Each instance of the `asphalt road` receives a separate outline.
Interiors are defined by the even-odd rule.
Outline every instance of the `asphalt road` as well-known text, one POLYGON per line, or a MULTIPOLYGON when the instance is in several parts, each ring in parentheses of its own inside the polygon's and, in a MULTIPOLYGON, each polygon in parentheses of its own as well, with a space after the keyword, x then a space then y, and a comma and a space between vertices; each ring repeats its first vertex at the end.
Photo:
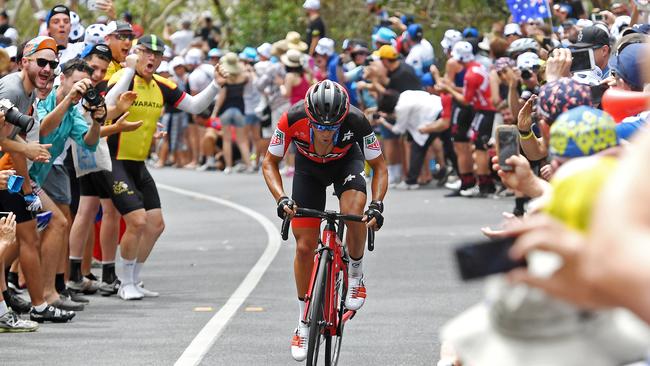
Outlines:
MULTIPOLYGON (((142 274, 146 287, 161 293, 160 298, 126 302, 114 297, 90 296, 91 304, 69 324, 44 324, 36 333, 3 335, 1 365, 173 365, 202 328, 226 302, 265 250, 268 240, 267 234, 259 223, 239 211, 211 202, 160 189, 167 227, 142 274)), ((390 191, 385 201, 387 222, 377 236, 375 252, 365 254, 364 265, 368 295, 366 305, 346 327, 340 365, 435 365, 439 348, 439 329, 447 320, 482 298, 481 282, 466 284, 458 280, 451 250, 454 244, 480 237, 479 227, 498 224, 501 212, 512 209, 513 200, 444 198, 445 189, 426 188, 416 191, 390 191)), ((292 272, 294 244, 291 240, 284 244, 256 287, 204 357, 201 365, 294 365, 289 350, 290 337, 296 325, 298 312, 292 272)), ((275 215, 275 206, 260 175, 230 175, 169 169, 151 171, 157 182, 232 201, 263 214, 279 227, 281 222, 275 215)), ((337 208, 332 196, 327 208, 337 208)))

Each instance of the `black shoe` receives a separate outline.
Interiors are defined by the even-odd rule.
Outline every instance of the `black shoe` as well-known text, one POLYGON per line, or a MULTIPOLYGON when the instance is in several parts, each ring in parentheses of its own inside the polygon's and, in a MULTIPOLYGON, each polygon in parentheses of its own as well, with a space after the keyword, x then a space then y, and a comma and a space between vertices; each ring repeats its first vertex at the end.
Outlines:
POLYGON ((29 312, 31 308, 32 304, 28 301, 25 300, 16 294, 12 293, 12 289, 8 289, 11 295, 10 297, 4 299, 7 305, 17 313, 20 314, 25 314, 29 312))
POLYGON ((30 319, 39 323, 42 323, 46 321, 50 321, 56 323, 63 323, 68 321, 75 317, 76 313, 73 311, 68 311, 62 310, 51 305, 48 305, 44 311, 39 312, 32 308, 30 312, 30 319))
POLYGON ((86 278, 92 281, 100 282, 99 281, 99 279, 92 273, 88 273, 90 274, 83 276, 86 278))
POLYGON ((121 282, 120 280, 116 278, 113 282, 109 283, 105 282, 102 281, 99 286, 99 291, 102 296, 107 296, 116 295, 119 289, 121 282))
POLYGON ((84 304, 88 304, 90 301, 86 298, 82 296, 78 293, 68 288, 65 289, 65 290, 60 293, 60 295, 74 302, 84 304))

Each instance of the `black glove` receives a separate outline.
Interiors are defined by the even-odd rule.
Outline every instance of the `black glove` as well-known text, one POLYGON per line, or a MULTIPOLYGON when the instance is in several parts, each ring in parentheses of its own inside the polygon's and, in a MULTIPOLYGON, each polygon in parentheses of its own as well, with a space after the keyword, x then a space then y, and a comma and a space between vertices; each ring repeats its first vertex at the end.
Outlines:
POLYGON ((384 208, 382 202, 378 201, 372 201, 369 205, 368 210, 365 211, 364 215, 366 215, 368 219, 366 220, 369 222, 374 218, 376 221, 378 229, 382 227, 384 222, 384 218, 382 214, 384 208))
POLYGON ((295 202, 288 197, 284 196, 278 200, 277 207, 277 213, 279 218, 284 219, 286 215, 284 208, 286 205, 289 209, 293 209, 295 202))

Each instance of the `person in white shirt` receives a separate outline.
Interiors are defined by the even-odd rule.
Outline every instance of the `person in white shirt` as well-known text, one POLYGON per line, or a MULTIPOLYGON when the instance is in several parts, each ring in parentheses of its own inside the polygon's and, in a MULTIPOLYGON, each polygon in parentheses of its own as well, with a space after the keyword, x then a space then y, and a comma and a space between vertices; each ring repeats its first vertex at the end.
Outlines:
POLYGON ((428 72, 429 67, 434 63, 434 50, 430 42, 423 38, 423 30, 421 24, 410 24, 407 30, 407 33, 410 50, 405 60, 405 63, 412 66, 419 78, 425 73, 428 72))
POLYGON ((187 20, 184 20, 181 25, 181 29, 177 31, 170 35, 170 27, 168 23, 165 27, 163 34, 163 38, 171 42, 173 46, 174 54, 177 55, 183 55, 185 50, 188 48, 194 39, 194 33, 191 29, 191 21, 187 20))
POLYGON ((374 122, 380 123, 394 133, 399 135, 408 131, 412 138, 409 166, 406 180, 398 185, 399 188, 408 189, 415 189, 419 188, 417 181, 427 151, 437 134, 424 134, 419 131, 419 127, 437 120, 442 111, 442 102, 439 96, 420 90, 410 90, 399 93, 395 90, 388 89, 381 97, 378 102, 379 117, 374 122), (396 122, 392 125, 386 121, 385 117, 393 117, 396 122))

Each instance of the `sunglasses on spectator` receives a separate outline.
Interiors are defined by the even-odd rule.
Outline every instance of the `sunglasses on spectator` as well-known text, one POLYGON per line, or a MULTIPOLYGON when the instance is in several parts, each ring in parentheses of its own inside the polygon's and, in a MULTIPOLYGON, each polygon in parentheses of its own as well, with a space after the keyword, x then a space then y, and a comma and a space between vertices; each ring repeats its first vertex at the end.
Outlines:
POLYGON ((55 60, 49 60, 42 58, 35 58, 37 59, 32 58, 28 58, 28 60, 36 61, 36 63, 38 67, 43 68, 47 65, 49 64, 50 68, 53 70, 57 68, 59 64, 59 62, 55 60))
POLYGON ((123 41, 127 40, 131 41, 135 38, 134 34, 130 33, 117 33, 112 35, 113 36, 117 39, 123 41))
POLYGON ((328 126, 317 124, 312 122, 311 125, 312 126, 317 130, 322 132, 325 131, 331 132, 336 131, 339 129, 340 125, 336 125, 328 126))

